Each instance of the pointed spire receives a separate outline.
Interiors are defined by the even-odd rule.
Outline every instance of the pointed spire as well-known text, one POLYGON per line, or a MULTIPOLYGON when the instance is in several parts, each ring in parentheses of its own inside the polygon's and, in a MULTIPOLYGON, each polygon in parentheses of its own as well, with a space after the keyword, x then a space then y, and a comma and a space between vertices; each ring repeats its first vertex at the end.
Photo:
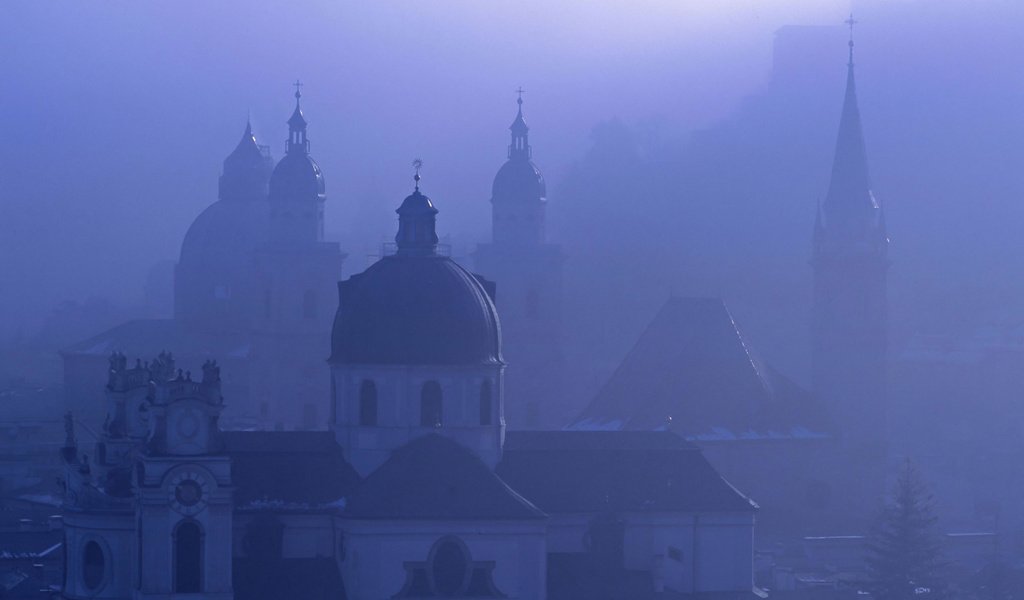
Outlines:
POLYGON ((257 142, 252 127, 251 120, 247 118, 245 129, 241 138, 235 148, 227 158, 225 164, 226 171, 229 163, 243 163, 247 165, 252 165, 257 163, 262 160, 263 155, 262 151, 257 142))
POLYGON ((419 187, 421 178, 420 173, 423 163, 420 159, 413 160, 415 187, 413 193, 406 198, 396 212, 399 216, 399 228, 395 238, 398 249, 397 253, 401 256, 430 256, 435 255, 439 239, 436 233, 436 216, 438 211, 433 205, 430 199, 421 193, 419 187))
POLYGON ((291 153, 295 151, 308 154, 309 148, 309 144, 306 135, 307 123, 302 112, 300 100, 302 96, 301 91, 302 83, 297 79, 293 85, 296 89, 294 95, 296 103, 295 108, 291 116, 286 123, 289 125, 289 139, 286 146, 286 153, 291 153))
POLYGON ((509 128, 511 132, 511 143, 509 147, 509 158, 524 158, 529 159, 531 155, 531 149, 528 142, 528 133, 529 129, 523 116, 522 107, 523 101, 522 96, 525 90, 520 86, 516 91, 518 95, 517 100, 518 109, 517 114, 513 122, 509 128))
POLYGON ((836 145, 829 189, 823 205, 826 221, 841 219, 855 215, 872 215, 877 206, 871 192, 867 161, 856 92, 853 58, 853 26, 856 22, 851 16, 846 22, 850 27, 849 56, 848 69, 845 94, 836 145))

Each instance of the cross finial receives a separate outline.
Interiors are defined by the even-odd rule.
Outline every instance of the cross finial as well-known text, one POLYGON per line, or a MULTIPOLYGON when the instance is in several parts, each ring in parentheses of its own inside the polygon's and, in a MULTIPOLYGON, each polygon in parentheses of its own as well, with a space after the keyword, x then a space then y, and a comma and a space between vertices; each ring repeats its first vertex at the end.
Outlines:
POLYGON ((298 100, 301 96, 301 87, 305 84, 302 84, 300 80, 297 79, 293 85, 296 89, 295 94, 295 98, 298 100))
POLYGON ((421 179, 420 172, 421 167, 422 169, 423 161, 418 158, 411 163, 415 170, 414 178, 415 184, 415 190, 419 192, 419 183, 421 179))
POLYGON ((854 26, 859 22, 854 19, 852 12, 851 12, 848 18, 843 22, 849 26, 849 40, 848 44, 850 49, 851 59, 852 63, 852 53, 854 45, 854 26))
POLYGON ((518 95, 517 102, 520 106, 522 103, 522 96, 525 91, 522 87, 523 86, 520 86, 515 90, 518 95))

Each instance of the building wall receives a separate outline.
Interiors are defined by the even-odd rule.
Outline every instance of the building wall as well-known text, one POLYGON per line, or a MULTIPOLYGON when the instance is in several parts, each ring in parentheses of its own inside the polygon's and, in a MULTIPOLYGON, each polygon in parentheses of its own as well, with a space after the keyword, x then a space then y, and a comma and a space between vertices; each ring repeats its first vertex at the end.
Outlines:
POLYGON ((493 581, 498 590, 510 599, 543 600, 546 596, 546 547, 543 521, 515 522, 501 522, 345 521, 343 575, 348 595, 353 598, 390 598, 400 591, 406 579, 405 563, 426 561, 435 542, 446 536, 455 536, 466 545, 472 561, 494 561, 493 581))

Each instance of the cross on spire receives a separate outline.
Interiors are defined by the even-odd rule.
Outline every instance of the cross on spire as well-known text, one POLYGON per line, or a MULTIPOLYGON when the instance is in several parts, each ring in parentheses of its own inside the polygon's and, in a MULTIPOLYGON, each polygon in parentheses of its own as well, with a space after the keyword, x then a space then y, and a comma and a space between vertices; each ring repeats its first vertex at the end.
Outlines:
POLYGON ((852 12, 851 12, 848 18, 843 22, 849 26, 849 62, 851 66, 853 62, 854 34, 854 26, 859 22, 854 19, 852 12))
POLYGON ((415 172, 414 176, 415 186, 415 190, 419 192, 419 183, 421 179, 420 170, 423 165, 423 161, 418 158, 412 162, 415 172))
POLYGON ((516 91, 517 95, 518 93, 517 103, 521 105, 522 103, 522 96, 525 91, 522 87, 523 86, 519 86, 516 91))
POLYGON ((305 84, 302 84, 300 80, 297 79, 293 85, 296 89, 295 96, 296 99, 299 99, 301 96, 301 87, 305 84))

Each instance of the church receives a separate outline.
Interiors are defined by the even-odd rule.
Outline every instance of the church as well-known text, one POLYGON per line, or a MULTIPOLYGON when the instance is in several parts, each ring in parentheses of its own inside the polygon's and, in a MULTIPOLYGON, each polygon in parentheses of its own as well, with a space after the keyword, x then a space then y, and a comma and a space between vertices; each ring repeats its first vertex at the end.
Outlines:
POLYGON ((337 284, 345 257, 338 243, 324 239, 326 193, 323 173, 311 153, 308 125, 301 106, 300 84, 296 82, 295 107, 287 123, 289 132, 283 158, 275 165, 268 148, 258 143, 249 123, 236 147, 224 160, 217 199, 194 220, 184 237, 174 275, 174 318, 132 320, 62 350, 66 402, 79 418, 101 419, 103 372, 109 353, 116 351, 138 356, 153 356, 172 349, 180 359, 198 364, 216 357, 225 368, 225 393, 235 401, 224 418, 233 428, 308 429, 324 427, 329 380, 322 368, 337 284), (293 395, 307 400, 294 403, 293 395))
MULTIPOLYGON (((209 358, 193 373, 166 351, 144 362, 117 351, 108 357, 106 388, 107 417, 94 449, 79 444, 70 417, 62 455, 65 466, 65 599, 490 598, 752 598, 755 503, 729 484, 692 443, 669 431, 506 431, 505 360, 496 283, 468 271, 438 249, 435 203, 421 192, 418 171, 414 191, 399 204, 395 251, 340 284, 330 343, 327 431, 229 431, 220 422, 232 400, 223 383, 228 369, 209 358)), ((318 203, 315 184, 301 207, 290 204, 292 234, 315 238, 318 203)), ((292 182, 314 183, 304 156, 292 182)), ((306 140, 295 133, 291 141, 302 151, 306 140)))

